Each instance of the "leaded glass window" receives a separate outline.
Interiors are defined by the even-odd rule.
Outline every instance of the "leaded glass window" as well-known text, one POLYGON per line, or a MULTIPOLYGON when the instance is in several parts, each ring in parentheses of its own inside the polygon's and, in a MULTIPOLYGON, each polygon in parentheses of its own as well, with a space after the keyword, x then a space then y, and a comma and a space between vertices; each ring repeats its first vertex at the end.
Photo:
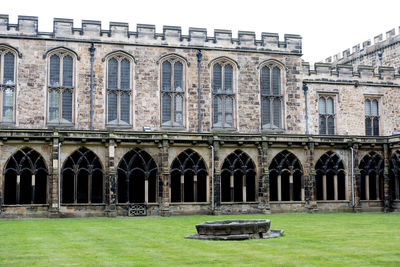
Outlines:
POLYGON ((366 135, 369 136, 379 136, 379 103, 377 99, 366 99, 365 102, 365 127, 366 135))
POLYGON ((48 111, 48 122, 55 124, 69 124, 73 122, 73 112, 74 78, 74 57, 68 53, 62 50, 52 54, 49 59, 49 68, 48 91, 49 96, 48 111))
POLYGON ((261 70, 260 84, 261 92, 261 121, 263 129, 277 129, 282 128, 282 109, 283 97, 281 87, 281 77, 282 73, 281 68, 272 63, 264 66, 261 70))
POLYGON ((16 55, 5 47, 0 47, 0 104, 2 104, 2 108, 0 110, 0 121, 6 123, 10 123, 14 122, 14 109, 15 95, 15 91, 16 55))
POLYGON ((185 95, 184 74, 184 66, 181 61, 180 61, 175 58, 170 58, 163 62, 161 66, 161 117, 162 126, 171 126, 175 127, 183 126, 184 122, 184 101, 185 95))
POLYGON ((319 105, 318 109, 319 111, 319 134, 323 134, 334 135, 335 133, 335 117, 334 104, 334 100, 333 96, 320 96, 318 103, 319 105))
POLYGON ((213 78, 212 82, 213 90, 213 127, 218 128, 231 128, 235 127, 235 105, 234 72, 233 66, 227 62, 222 61, 213 65, 213 78))
POLYGON ((130 125, 130 115, 131 92, 132 88, 131 84, 131 61, 124 56, 119 54, 118 54, 109 58, 107 65, 107 92, 108 96, 107 109, 108 116, 107 117, 107 123, 110 125, 130 125))

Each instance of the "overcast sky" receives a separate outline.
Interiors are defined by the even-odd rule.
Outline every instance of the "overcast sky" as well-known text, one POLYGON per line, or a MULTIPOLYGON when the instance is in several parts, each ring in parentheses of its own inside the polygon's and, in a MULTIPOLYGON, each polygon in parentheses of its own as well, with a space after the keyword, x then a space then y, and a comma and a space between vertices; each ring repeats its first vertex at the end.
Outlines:
POLYGON ((102 20, 102 29, 109 29, 109 21, 120 22, 128 22, 131 31, 135 31, 137 23, 155 24, 157 32, 162 32, 162 25, 182 26, 183 34, 188 34, 188 27, 200 27, 207 28, 209 37, 214 35, 214 29, 230 29, 233 33, 233 37, 237 37, 237 30, 255 31, 257 39, 261 39, 261 32, 278 32, 282 41, 284 33, 299 34, 303 37, 303 60, 311 62, 317 62, 335 54, 382 33, 384 34, 394 27, 398 35, 400 23, 400 0, 334 0, 330 1, 316 0, 303 1, 287 0, 262 1, 250 0, 206 0, 192 1, 166 0, 162 1, 156 0, 127 1, 119 0, 97 0, 93 1, 79 0, 52 1, 44 0, 2 0, 0 7, 0 14, 9 14, 11 23, 17 23, 17 15, 39 16, 39 31, 53 31, 53 18, 69 18, 74 19, 74 27, 81 27, 81 20, 102 20))

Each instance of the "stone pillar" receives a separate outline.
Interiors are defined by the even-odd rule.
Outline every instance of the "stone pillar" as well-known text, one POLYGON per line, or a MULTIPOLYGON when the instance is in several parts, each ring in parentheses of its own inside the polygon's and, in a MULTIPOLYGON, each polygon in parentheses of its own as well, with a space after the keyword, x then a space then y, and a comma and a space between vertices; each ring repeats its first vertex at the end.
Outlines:
POLYGON ((367 173, 365 176, 365 192, 366 200, 370 200, 370 191, 369 180, 369 176, 367 173))
POLYGON ((213 144, 214 150, 214 197, 216 209, 221 205, 221 175, 220 150, 220 146, 218 140, 217 142, 218 137, 214 136, 214 140, 213 144))
POLYGON ((31 204, 34 204, 35 202, 35 181, 36 179, 35 174, 32 174, 31 177, 31 204))
POLYGON ((185 174, 181 173, 180 181, 181 189, 181 202, 184 202, 184 179, 185 181, 184 176, 184 175, 185 174))
POLYGON ((145 188, 145 201, 146 205, 149 201, 148 202, 149 188, 148 177, 145 178, 145 183, 144 188, 145 186, 144 190, 145 188))
POLYGON ((242 190, 243 202, 247 202, 247 194, 246 187, 247 189, 246 181, 247 177, 246 179, 246 175, 243 175, 242 178, 242 182, 243 186, 242 190))
MULTIPOLYGON (((358 209, 360 205, 361 195, 361 175, 359 167, 354 169, 355 181, 355 191, 354 189, 355 197, 355 208, 357 208, 358 209)), ((368 191, 366 190, 366 192, 370 192, 368 191)))
POLYGON ((198 194, 197 183, 197 174, 195 174, 193 178, 193 186, 194 198, 194 202, 197 202, 198 198, 198 194))
POLYGON ((309 139, 308 145, 304 146, 306 157, 306 161, 304 165, 303 175, 304 187, 304 192, 305 208, 307 208, 309 212, 317 212, 316 191, 316 186, 315 179, 316 173, 314 167, 314 144, 311 137, 309 139))
POLYGON ((305 178, 304 180, 305 176, 303 174, 301 177, 301 201, 305 201, 305 186, 306 188, 305 183, 305 178))
POLYGON ((336 173, 333 178, 334 180, 334 200, 338 200, 338 178, 336 173))
POLYGON ((108 170, 105 171, 106 177, 105 185, 106 187, 105 197, 106 209, 105 211, 108 217, 117 217, 117 210, 116 206, 117 202, 117 187, 115 163, 115 142, 113 138, 114 136, 111 132, 110 134, 108 144, 105 145, 108 150, 107 160, 108 170))
POLYGON ((20 176, 18 173, 16 180, 16 204, 20 204, 20 176))
POLYGON ((77 173, 77 168, 80 166, 76 165, 75 165, 73 166, 74 170, 74 185, 73 183, 74 187, 74 204, 77 204, 77 189, 78 179, 77 175, 78 171, 77 173))
POLYGON ((259 166, 261 171, 259 175, 258 184, 258 203, 259 201, 258 207, 261 213, 270 213, 269 196, 269 184, 270 186, 269 179, 269 174, 267 157, 268 153, 268 144, 266 141, 266 137, 263 137, 263 142, 262 140, 261 145, 258 145, 259 166))
POLYGON ((325 174, 324 174, 322 178, 323 195, 323 200, 327 200, 327 178, 325 174))
POLYGON ((375 173, 375 185, 376 189, 375 187, 376 191, 376 200, 380 200, 380 179, 379 175, 376 175, 375 173))
POLYGON ((277 177, 277 189, 278 197, 278 201, 282 201, 282 197, 281 186, 281 176, 280 173, 277 177))
MULTIPOLYGON (((58 159, 59 149, 59 141, 60 143, 57 130, 53 134, 53 139, 51 144, 51 150, 50 161, 47 179, 48 179, 48 184, 49 188, 48 192, 47 201, 49 204, 49 217, 59 217, 59 211, 60 207, 58 205, 59 199, 60 197, 60 204, 62 201, 62 192, 59 192, 58 187, 59 179, 62 179, 59 176, 59 166, 58 168, 59 163, 58 159)), ((61 167, 61 161, 60 163, 60 169, 61 167)), ((60 187, 61 190, 61 184, 60 187)))
POLYGON ((169 208, 170 198, 170 180, 169 163, 168 159, 169 147, 168 137, 167 135, 163 135, 163 139, 161 143, 159 145, 160 155, 161 177, 160 177, 163 185, 162 188, 162 193, 160 213, 161 216, 169 216, 170 214, 169 208))
POLYGON ((390 150, 387 144, 383 144, 384 152, 384 163, 383 182, 383 194, 384 208, 384 212, 389 212, 392 204, 391 202, 390 195, 390 190, 389 186, 390 182, 389 176, 389 172, 390 164, 389 166, 390 154, 390 150))
POLYGON ((291 173, 289 177, 290 193, 290 201, 293 201, 293 174, 291 173))
POLYGON ((92 198, 92 176, 91 172, 88 176, 88 202, 90 205, 92 198))
POLYGON ((234 175, 232 172, 230 175, 230 201, 233 202, 234 202, 234 175))

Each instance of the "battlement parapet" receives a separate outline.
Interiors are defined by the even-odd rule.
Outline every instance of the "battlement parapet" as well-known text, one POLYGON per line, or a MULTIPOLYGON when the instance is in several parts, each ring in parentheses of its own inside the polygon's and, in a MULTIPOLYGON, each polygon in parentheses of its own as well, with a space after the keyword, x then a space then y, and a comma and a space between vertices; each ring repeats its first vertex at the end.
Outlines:
POLYGON ((310 64, 307 62, 302 62, 303 75, 308 76, 319 76, 323 78, 338 79, 355 79, 353 80, 364 79, 369 81, 372 80, 376 80, 377 82, 388 81, 400 81, 400 76, 396 74, 395 68, 388 66, 381 66, 377 68, 373 66, 359 65, 355 68, 353 65, 347 64, 320 63, 315 63, 313 69, 310 68, 310 64))
POLYGON ((71 41, 106 42, 117 42, 127 44, 131 44, 184 47, 202 47, 207 48, 258 51, 292 54, 296 54, 300 55, 302 52, 302 39, 300 35, 288 34, 284 34, 284 41, 279 41, 279 35, 275 33, 268 33, 262 32, 260 40, 257 40, 255 32, 247 31, 238 31, 238 38, 233 38, 232 31, 218 29, 214 30, 214 36, 207 36, 207 29, 203 28, 190 27, 188 35, 183 35, 181 27, 177 26, 164 26, 162 33, 157 33, 155 25, 145 24, 136 24, 136 31, 129 31, 129 23, 117 22, 110 22, 108 30, 102 29, 101 21, 91 20, 83 20, 80 28, 73 27, 74 24, 72 19, 60 18, 55 18, 53 22, 53 32, 38 32, 38 17, 26 16, 18 16, 18 24, 9 24, 9 15, 0 15, 0 37, 5 37, 9 36, 16 37, 30 36, 28 38, 54 39, 59 39, 71 41))
POLYGON ((352 49, 347 49, 342 52, 335 55, 329 57, 324 60, 325 63, 342 64, 349 63, 356 59, 375 52, 380 51, 388 47, 400 42, 400 26, 397 36, 396 33, 395 28, 392 29, 383 34, 376 35, 373 39, 375 44, 372 44, 371 39, 365 41, 361 44, 357 44, 352 47, 352 49))

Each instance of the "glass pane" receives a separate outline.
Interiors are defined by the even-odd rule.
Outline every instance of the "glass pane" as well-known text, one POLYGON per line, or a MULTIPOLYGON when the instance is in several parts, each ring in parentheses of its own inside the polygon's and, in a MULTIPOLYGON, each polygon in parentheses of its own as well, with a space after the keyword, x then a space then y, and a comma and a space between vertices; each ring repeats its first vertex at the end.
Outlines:
POLYGON ((182 125, 183 123, 183 99, 181 95, 176 95, 175 98, 175 108, 174 112, 175 116, 175 123, 179 125, 182 125))
POLYGON ((56 55, 52 55, 50 58, 50 86, 55 87, 59 87, 60 85, 60 58, 56 55))
POLYGON ((226 65, 224 69, 224 89, 226 93, 232 93, 233 91, 233 69, 231 65, 226 65))
POLYGON ((123 93, 121 96, 120 102, 121 106, 120 117, 121 118, 120 123, 123 124, 129 124, 130 120, 130 95, 126 93, 123 93))
POLYGON ((332 98, 330 96, 327 100, 327 114, 334 114, 334 102, 332 98))
POLYGON ((108 96, 108 123, 111 124, 116 124, 117 122, 117 94, 115 93, 110 93, 108 96))
POLYGON ((370 100, 367 99, 365 102, 365 114, 366 116, 370 116, 371 114, 371 104, 370 100))
POLYGON ((118 77, 117 79, 118 67, 118 63, 116 59, 113 58, 109 60, 108 65, 108 89, 117 89, 118 77))
POLYGON ((14 54, 13 54, 9 52, 4 56, 4 72, 3 76, 4 78, 3 80, 4 84, 10 85, 14 84, 14 54))
POLYGON ((222 103, 220 98, 215 96, 214 95, 213 104, 213 126, 216 127, 220 127, 222 126, 221 122, 222 118, 222 103))
POLYGON ((366 118, 365 120, 366 134, 367 136, 371 136, 372 135, 372 131, 371 118, 366 118))
POLYGON ((73 77, 73 60, 71 56, 67 56, 63 58, 63 86, 65 87, 69 87, 69 88, 73 87, 72 83, 73 77))
POLYGON ((271 116, 270 107, 270 100, 266 98, 263 98, 262 101, 262 122, 263 128, 269 128, 270 126, 271 121, 270 121, 271 116))
POLYGON ((326 134, 326 120, 325 116, 320 116, 319 122, 320 121, 319 133, 322 134, 326 134))
POLYGON ((166 91, 170 91, 171 89, 171 63, 167 61, 164 61, 162 65, 162 90, 166 91))
POLYGON ((373 132, 374 136, 379 136, 379 118, 375 117, 373 120, 373 132))
POLYGON ((12 122, 13 120, 13 111, 14 95, 13 91, 10 89, 6 89, 3 93, 3 119, 2 117, 3 122, 12 122))
POLYGON ((162 99, 162 124, 165 125, 170 125, 171 123, 171 96, 167 94, 163 94, 162 99))
POLYGON ((321 97, 319 99, 319 114, 326 114, 326 103, 325 98, 321 97))
POLYGON ((264 95, 271 95, 270 88, 270 71, 269 67, 263 67, 261 71, 261 94, 264 95))
POLYGON ((276 95, 280 95, 281 93, 281 72, 279 68, 278 67, 274 67, 272 73, 272 84, 273 94, 276 95))
POLYGON ((280 99, 274 99, 273 102, 273 113, 274 127, 281 128, 281 103, 280 99))
POLYGON ((227 97, 226 99, 225 97, 225 127, 233 127, 233 99, 231 97, 227 97))
POLYGON ((329 116, 328 119, 328 134, 330 135, 334 135, 334 118, 333 116, 329 116))
POLYGON ((174 87, 175 91, 183 91, 183 67, 182 63, 178 62, 177 61, 174 65, 174 87))
POLYGON ((57 91, 53 90, 50 92, 49 103, 49 122, 53 122, 58 123, 59 121, 59 94, 57 91))
POLYGON ((372 102, 372 111, 371 111, 373 116, 378 116, 379 113, 378 108, 378 102, 375 98, 372 102))
POLYGON ((130 61, 126 59, 123 59, 121 62, 120 69, 121 89, 130 89, 130 61))
POLYGON ((62 95, 62 115, 63 123, 72 122, 72 93, 68 91, 64 91, 62 95))
POLYGON ((219 64, 215 64, 213 68, 213 89, 214 93, 220 93, 222 90, 222 69, 220 65, 219 64))

